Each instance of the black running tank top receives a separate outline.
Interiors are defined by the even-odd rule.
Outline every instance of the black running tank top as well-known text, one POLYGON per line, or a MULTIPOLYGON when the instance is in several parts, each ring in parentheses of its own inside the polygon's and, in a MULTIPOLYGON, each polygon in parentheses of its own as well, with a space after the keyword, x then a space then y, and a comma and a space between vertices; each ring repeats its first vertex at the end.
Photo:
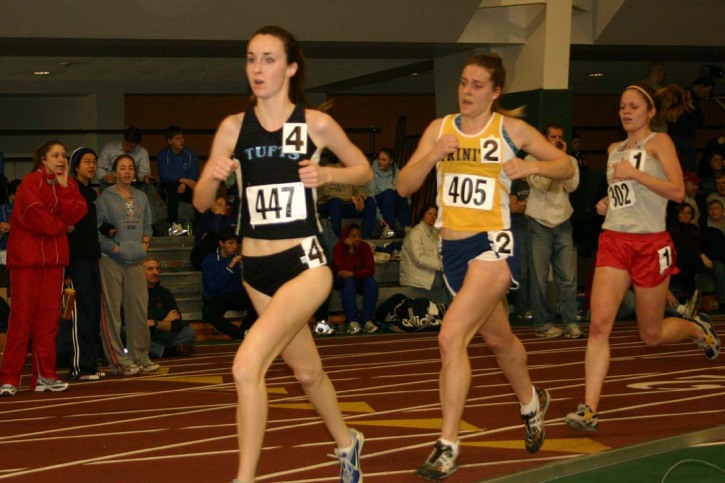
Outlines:
POLYGON ((317 148, 307 133, 304 105, 298 104, 282 129, 274 132, 266 131, 260 123, 252 106, 246 111, 234 153, 240 163, 242 174, 242 185, 240 189, 241 236, 262 239, 284 239, 305 237, 317 234, 320 230, 316 209, 316 190, 303 187, 298 174, 298 163, 305 159, 311 159, 317 148))

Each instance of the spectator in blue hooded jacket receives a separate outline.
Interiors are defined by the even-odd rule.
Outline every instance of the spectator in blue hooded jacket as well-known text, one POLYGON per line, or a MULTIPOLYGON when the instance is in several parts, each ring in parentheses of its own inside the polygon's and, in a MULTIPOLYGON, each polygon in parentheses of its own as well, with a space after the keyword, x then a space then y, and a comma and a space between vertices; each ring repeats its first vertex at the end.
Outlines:
POLYGON ((231 228, 222 228, 219 233, 217 250, 204 258, 202 262, 203 284, 203 295, 202 318, 220 332, 234 339, 239 340, 243 339, 245 333, 257 319, 257 314, 247 294, 242 285, 242 257, 239 251, 239 238, 231 228), (225 318, 225 313, 230 310, 247 312, 240 328, 225 318))

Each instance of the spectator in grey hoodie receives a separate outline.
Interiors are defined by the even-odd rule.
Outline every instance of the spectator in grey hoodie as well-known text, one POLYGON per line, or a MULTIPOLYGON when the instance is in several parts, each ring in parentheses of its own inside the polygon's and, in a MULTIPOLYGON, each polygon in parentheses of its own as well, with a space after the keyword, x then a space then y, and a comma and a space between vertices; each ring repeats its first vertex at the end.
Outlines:
POLYGON ((403 232, 410 226, 411 218, 411 209, 407 198, 400 195, 396 192, 399 169, 395 162, 394 153, 390 148, 382 148, 372 165, 374 176, 368 187, 369 192, 375 198, 382 220, 382 225, 388 230, 396 230, 396 219, 399 223, 399 232, 403 232))
POLYGON ((150 338, 146 316, 148 293, 143 263, 152 233, 151 209, 144 193, 131 186, 135 174, 134 159, 126 154, 117 156, 113 163, 113 171, 116 177, 116 184, 103 191, 97 202, 97 218, 102 256, 100 262, 100 269, 103 292, 102 342, 104 351, 114 373, 127 376, 157 370, 160 366, 149 359, 150 338), (121 311, 123 307, 128 352, 124 351, 124 346, 121 336, 121 311))

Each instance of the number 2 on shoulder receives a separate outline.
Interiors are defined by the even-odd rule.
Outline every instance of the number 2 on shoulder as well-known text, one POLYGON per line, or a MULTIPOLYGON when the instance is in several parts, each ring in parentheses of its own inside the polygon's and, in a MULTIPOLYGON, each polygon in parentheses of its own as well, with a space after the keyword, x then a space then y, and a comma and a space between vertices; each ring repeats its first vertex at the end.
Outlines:
POLYGON ((282 152, 286 154, 298 154, 307 152, 307 145, 308 133, 306 123, 286 123, 283 125, 282 136, 282 152))
POLYGON ((501 163, 502 159, 502 150, 501 141, 499 138, 492 136, 480 139, 481 163, 501 163))

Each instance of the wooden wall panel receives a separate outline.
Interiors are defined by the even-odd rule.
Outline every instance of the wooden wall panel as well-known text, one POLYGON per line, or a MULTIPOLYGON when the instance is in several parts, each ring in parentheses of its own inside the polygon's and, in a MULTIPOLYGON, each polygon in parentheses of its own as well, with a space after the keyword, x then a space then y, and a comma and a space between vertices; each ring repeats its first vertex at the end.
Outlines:
MULTIPOLYGON (((227 115, 245 110, 249 104, 249 96, 213 95, 127 95, 125 99, 125 114, 126 124, 138 127, 147 133, 144 137, 143 144, 152 156, 167 145, 162 134, 152 132, 162 130, 170 124, 177 124, 186 129, 207 129, 211 134, 186 134, 187 145, 199 152, 201 158, 205 158, 209 153, 214 131, 222 119, 227 115)), ((355 128, 378 127, 382 131, 375 136, 375 148, 394 146, 396 126, 399 116, 407 116, 407 134, 421 134, 425 128, 435 117, 435 99, 433 95, 336 95, 329 98, 334 102, 328 113, 344 128, 355 128)), ((371 143, 369 134, 349 134, 350 139, 366 154, 371 150, 371 143)))
MULTIPOLYGON (((394 148, 397 121, 400 116, 405 116, 407 120, 406 135, 422 134, 430 122, 436 117, 435 110, 435 97, 431 95, 334 95, 329 98, 334 103, 328 112, 344 128, 355 128, 375 126, 381 128, 381 132, 375 136, 375 150, 384 147, 394 148)), ((349 138, 366 154, 371 150, 369 136, 365 134, 351 134, 349 138)))
POLYGON ((171 125, 178 125, 187 130, 197 129, 210 131, 210 134, 185 134, 187 146, 197 151, 201 157, 206 158, 210 150, 214 132, 223 118, 230 114, 245 110, 249 104, 249 96, 241 95, 126 95, 125 100, 125 117, 127 125, 137 127, 146 133, 142 143, 152 156, 167 146, 163 133, 154 133, 150 131, 160 131, 171 125))

